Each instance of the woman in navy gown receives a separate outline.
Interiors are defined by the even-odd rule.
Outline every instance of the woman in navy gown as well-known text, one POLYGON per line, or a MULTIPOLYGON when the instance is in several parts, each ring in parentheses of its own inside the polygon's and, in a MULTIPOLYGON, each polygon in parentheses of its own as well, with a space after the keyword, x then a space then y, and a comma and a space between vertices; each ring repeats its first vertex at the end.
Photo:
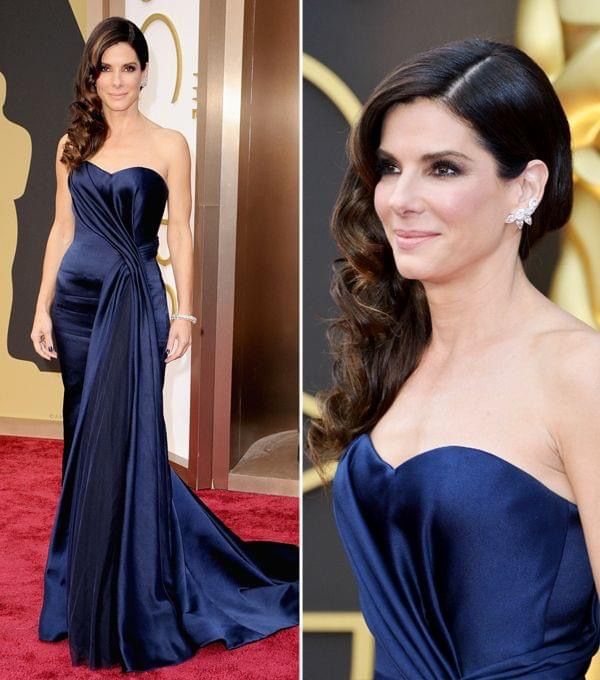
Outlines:
POLYGON ((333 510, 342 542, 356 575, 362 611, 375 640, 377 680, 506 679, 582 680, 600 641, 598 586, 600 582, 600 341, 598 332, 550 302, 528 280, 522 265, 532 245, 548 231, 560 228, 570 217, 573 190, 569 124, 550 82, 538 65, 517 48, 476 38, 431 49, 400 65, 377 87, 366 103, 349 140, 349 165, 332 220, 333 235, 341 251, 331 288, 341 313, 328 332, 335 360, 333 386, 317 396, 321 414, 308 431, 309 454, 323 473, 324 462, 338 460, 333 482, 333 510))
POLYGON ((182 134, 159 127, 140 113, 137 102, 147 77, 148 48, 142 32, 132 23, 116 16, 99 23, 86 43, 76 81, 71 127, 58 144, 56 217, 47 245, 37 309, 31 336, 37 352, 47 359, 58 357, 64 385, 64 448, 62 484, 44 575, 44 597, 39 623, 39 640, 55 641, 68 637, 72 663, 97 668, 120 665, 124 671, 145 670, 178 663, 192 656, 199 647, 221 639, 229 650, 298 623, 298 549, 295 545, 263 541, 245 542, 228 530, 169 466, 162 400, 165 364, 182 356, 191 344, 192 244, 190 227, 190 152, 182 134), (165 290, 157 262, 158 231, 167 200, 169 207, 168 243, 174 267, 180 312, 169 319, 165 290))

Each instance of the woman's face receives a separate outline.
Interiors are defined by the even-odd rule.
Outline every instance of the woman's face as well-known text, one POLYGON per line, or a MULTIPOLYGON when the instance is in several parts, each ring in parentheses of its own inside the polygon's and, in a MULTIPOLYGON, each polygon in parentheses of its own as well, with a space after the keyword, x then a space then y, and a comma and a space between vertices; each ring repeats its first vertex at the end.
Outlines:
POLYGON ((134 49, 126 41, 111 46, 105 50, 101 58, 100 73, 96 81, 96 91, 103 103, 103 106, 116 111, 127 109, 138 100, 142 78, 146 71, 141 71, 141 66, 134 49))
POLYGON ((520 233, 513 224, 504 224, 506 215, 516 208, 519 196, 516 183, 497 178, 494 157, 478 143, 472 130, 440 103, 426 99, 419 99, 410 103, 393 106, 385 115, 378 154, 380 178, 375 190, 374 205, 392 249, 397 269, 405 278, 439 282, 445 281, 502 249, 516 257, 520 233))

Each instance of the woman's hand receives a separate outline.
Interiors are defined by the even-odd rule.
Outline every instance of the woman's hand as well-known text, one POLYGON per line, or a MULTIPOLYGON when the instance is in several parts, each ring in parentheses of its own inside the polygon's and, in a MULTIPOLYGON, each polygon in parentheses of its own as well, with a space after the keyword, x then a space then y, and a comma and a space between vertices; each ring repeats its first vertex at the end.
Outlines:
POLYGON ((57 354, 54 348, 52 338, 52 322, 49 313, 45 311, 37 311, 34 319, 33 326, 30 337, 34 345, 35 350, 39 355, 48 360, 53 358, 57 358, 57 354))
POLYGON ((191 330, 192 322, 187 319, 176 319, 171 322, 166 352, 169 353, 164 363, 168 363, 182 356, 191 344, 191 330))

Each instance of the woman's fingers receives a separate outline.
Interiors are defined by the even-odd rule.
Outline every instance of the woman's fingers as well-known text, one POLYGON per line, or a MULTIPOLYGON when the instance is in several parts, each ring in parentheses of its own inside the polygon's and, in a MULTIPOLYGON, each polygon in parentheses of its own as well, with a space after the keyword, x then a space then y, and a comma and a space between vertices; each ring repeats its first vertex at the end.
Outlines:
POLYGON ((57 353, 53 345, 51 329, 41 329, 37 328, 32 331, 31 336, 35 351, 41 356, 46 359, 49 360, 53 358, 57 358, 57 353))
POLYGON ((165 363, 168 363, 178 357, 178 353, 180 342, 178 336, 174 335, 169 338, 167 345, 165 363))
POLYGON ((167 346, 167 350, 170 349, 165 360, 165 363, 168 363, 172 361, 181 357, 186 352, 188 348, 191 344, 191 337, 187 342, 182 340, 179 335, 174 335, 171 339, 170 337, 167 346))

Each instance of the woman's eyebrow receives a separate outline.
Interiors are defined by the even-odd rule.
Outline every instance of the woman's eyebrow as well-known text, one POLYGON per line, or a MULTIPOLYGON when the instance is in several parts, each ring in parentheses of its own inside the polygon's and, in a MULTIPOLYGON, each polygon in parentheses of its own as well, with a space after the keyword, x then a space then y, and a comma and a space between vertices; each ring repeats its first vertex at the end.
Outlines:
MULTIPOLYGON (((426 162, 452 156, 460 158, 469 161, 474 160, 462 152, 448 149, 440 151, 427 153, 421 156, 421 160, 426 162)), ((392 153, 388 152, 381 147, 377 149, 376 154, 379 159, 390 160, 396 161, 397 160, 392 153)))
POLYGON ((438 159, 442 157, 453 156, 461 158, 470 161, 474 160, 462 152, 451 150, 443 150, 441 151, 425 154, 422 156, 422 160, 426 160, 426 161, 438 159))
POLYGON ((386 151, 380 147, 376 150, 376 154, 378 158, 389 160, 396 160, 392 154, 386 151))

